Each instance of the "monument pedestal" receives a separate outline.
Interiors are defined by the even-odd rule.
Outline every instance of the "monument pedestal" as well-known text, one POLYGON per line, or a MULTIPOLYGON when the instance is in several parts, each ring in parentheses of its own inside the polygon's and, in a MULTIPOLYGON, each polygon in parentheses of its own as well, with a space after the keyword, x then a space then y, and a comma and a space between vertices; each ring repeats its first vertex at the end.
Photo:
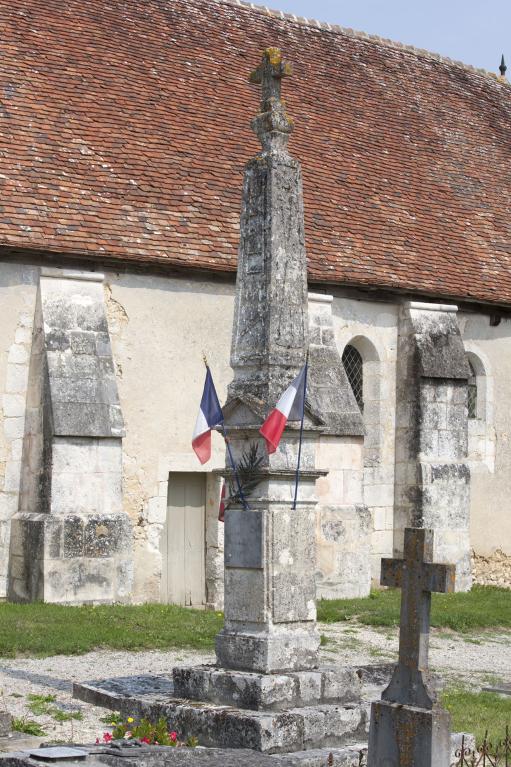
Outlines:
POLYGON ((425 709, 381 700, 372 704, 368 758, 368 764, 372 767, 387 767, 392 764, 401 767, 447 767, 450 763, 451 748, 450 717, 447 711, 440 709, 425 709))

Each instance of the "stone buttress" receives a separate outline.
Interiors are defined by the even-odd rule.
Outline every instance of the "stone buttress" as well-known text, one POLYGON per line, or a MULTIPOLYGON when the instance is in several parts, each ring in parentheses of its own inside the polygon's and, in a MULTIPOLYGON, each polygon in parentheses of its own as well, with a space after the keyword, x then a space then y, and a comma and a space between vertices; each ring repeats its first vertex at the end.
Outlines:
POLYGON ((103 274, 43 268, 38 291, 28 382, 19 512, 12 518, 8 597, 14 601, 41 601, 73 604, 124 601, 129 599, 132 581, 131 522, 122 509, 122 438, 124 430, 103 296, 103 274))
POLYGON ((456 590, 468 590, 471 584, 469 523, 470 513, 470 471, 467 462, 467 434, 468 430, 467 383, 470 372, 457 321, 457 306, 408 302, 402 306, 399 331, 396 420, 395 550, 401 552, 404 527, 409 526, 431 528, 435 533, 434 556, 438 562, 456 564, 456 590))

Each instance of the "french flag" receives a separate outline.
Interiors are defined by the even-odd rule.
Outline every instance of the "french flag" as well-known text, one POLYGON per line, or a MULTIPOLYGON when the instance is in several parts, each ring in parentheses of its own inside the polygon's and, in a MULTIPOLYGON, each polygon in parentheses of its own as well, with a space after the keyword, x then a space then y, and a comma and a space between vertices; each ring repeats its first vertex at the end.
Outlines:
POLYGON ((206 377, 204 387, 201 403, 194 430, 192 441, 192 446, 201 464, 207 463, 211 456, 211 432, 212 428, 222 423, 224 419, 209 367, 207 367, 206 377))
POLYGON ((304 411, 307 371, 307 362, 297 376, 281 396, 275 407, 270 413, 259 431, 265 439, 267 450, 269 454, 274 453, 277 449, 284 429, 288 420, 301 420, 303 416, 304 411))

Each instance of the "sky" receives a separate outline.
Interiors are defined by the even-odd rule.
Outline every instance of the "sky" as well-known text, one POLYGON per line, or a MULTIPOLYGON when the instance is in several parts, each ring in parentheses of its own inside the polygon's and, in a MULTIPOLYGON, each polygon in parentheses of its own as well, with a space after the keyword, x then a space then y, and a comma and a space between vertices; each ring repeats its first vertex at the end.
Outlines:
POLYGON ((421 48, 497 73, 502 53, 504 53, 509 69, 506 75, 511 79, 511 0, 385 0, 291 0, 253 0, 258 4, 312 18, 367 32, 421 48))

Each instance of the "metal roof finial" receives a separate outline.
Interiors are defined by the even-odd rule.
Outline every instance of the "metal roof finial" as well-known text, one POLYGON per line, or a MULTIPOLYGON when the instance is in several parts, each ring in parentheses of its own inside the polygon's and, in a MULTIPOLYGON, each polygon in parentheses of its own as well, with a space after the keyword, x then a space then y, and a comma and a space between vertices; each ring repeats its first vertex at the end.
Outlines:
POLYGON ((505 79, 505 75, 507 68, 507 67, 505 63, 504 54, 502 54, 501 61, 499 68, 500 72, 500 76, 505 79))

